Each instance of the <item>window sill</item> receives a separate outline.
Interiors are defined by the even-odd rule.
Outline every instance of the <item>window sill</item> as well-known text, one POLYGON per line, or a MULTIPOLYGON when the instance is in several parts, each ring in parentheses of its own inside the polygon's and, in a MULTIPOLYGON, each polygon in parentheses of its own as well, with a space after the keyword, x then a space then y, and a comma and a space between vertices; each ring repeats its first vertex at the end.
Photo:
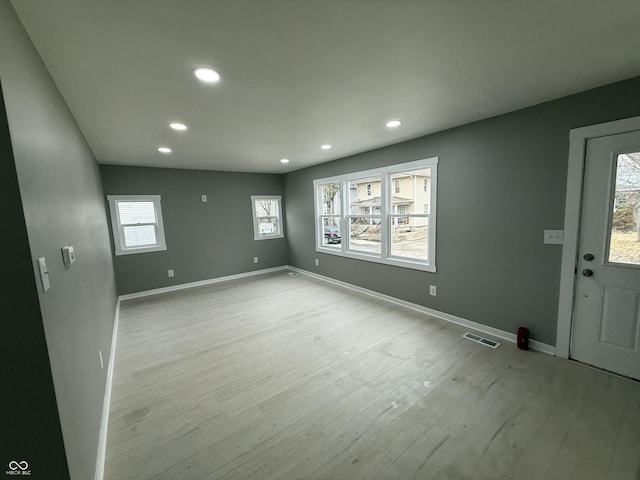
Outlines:
POLYGON ((254 236, 254 240, 266 240, 271 239, 284 238, 284 234, 279 234, 275 235, 270 235, 254 236))
POLYGON ((134 254, 154 252, 159 251, 163 251, 167 250, 166 245, 161 245, 157 246, 149 247, 144 247, 132 249, 122 250, 116 250, 114 255, 118 256, 134 254))

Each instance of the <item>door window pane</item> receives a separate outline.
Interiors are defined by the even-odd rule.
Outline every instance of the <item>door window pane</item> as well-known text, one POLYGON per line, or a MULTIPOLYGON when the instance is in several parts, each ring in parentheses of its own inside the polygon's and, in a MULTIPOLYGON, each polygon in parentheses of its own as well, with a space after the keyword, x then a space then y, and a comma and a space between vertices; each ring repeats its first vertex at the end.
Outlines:
POLYGON ((609 262, 622 263, 640 265, 640 152, 618 154, 615 181, 615 191, 611 226, 608 258, 609 262))

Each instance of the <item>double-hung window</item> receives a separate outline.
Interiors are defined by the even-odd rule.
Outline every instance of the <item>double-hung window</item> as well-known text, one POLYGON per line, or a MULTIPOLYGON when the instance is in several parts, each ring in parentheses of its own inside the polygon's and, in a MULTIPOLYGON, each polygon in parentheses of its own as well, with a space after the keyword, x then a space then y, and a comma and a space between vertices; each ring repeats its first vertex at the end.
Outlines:
POLYGON ((267 196, 251 196, 254 230, 254 240, 260 240, 274 238, 283 238, 284 236, 282 227, 281 196, 269 195, 267 196))
POLYGON ((438 159, 434 157, 422 160, 328 178, 314 180, 316 225, 316 251, 376 262, 435 272, 435 237, 437 165, 438 159))
POLYGON ((346 214, 344 218, 346 224, 345 229, 348 233, 348 241, 343 245, 348 247, 350 251, 368 254, 372 253, 379 255, 381 251, 381 243, 376 239, 380 236, 381 224, 381 206, 381 175, 373 175, 364 177, 344 180, 346 188, 353 194, 348 197, 346 214), (363 194, 363 185, 366 185, 366 195, 363 194))
POLYGON ((107 195, 110 210, 115 251, 115 255, 122 255, 167 250, 164 235, 160 197, 156 195, 107 195))

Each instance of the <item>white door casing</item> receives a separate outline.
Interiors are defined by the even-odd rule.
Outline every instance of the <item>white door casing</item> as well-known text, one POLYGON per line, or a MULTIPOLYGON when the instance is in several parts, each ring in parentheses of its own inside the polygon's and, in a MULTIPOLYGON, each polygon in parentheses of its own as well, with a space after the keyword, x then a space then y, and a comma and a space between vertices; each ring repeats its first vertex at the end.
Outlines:
POLYGON ((633 231, 617 227, 611 235, 615 197, 617 192, 619 216, 623 209, 619 204, 631 201, 636 202, 640 191, 640 152, 640 131, 589 139, 586 148, 581 219, 572 328, 571 357, 579 361, 640 380, 640 257, 640 243, 636 243, 637 235, 632 221, 628 225, 633 231))
POLYGON ((564 242, 563 246, 558 310, 556 348, 556 355, 565 358, 569 358, 571 343, 572 322, 574 317, 574 297, 576 282, 576 273, 578 253, 578 241, 582 200, 582 194, 586 147, 588 140, 616 134, 640 130, 640 117, 619 120, 570 130, 570 140, 564 226, 564 242))

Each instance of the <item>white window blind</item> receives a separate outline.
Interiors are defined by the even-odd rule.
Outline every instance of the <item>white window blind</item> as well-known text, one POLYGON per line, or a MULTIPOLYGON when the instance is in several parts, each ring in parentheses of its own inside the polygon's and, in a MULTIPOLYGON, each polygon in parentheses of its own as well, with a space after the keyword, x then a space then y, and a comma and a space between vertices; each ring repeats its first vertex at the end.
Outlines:
POLYGON ((138 202, 118 201, 118 208, 120 223, 124 225, 141 224, 152 224, 156 223, 156 216, 153 202, 142 201, 138 202))
POLYGON ((124 235, 124 243, 126 248, 133 247, 149 246, 157 244, 156 228, 156 216, 153 202, 142 201, 138 202, 118 201, 117 206, 119 221, 122 226, 124 235))
POLYGON ((166 250, 162 220, 160 200, 160 196, 108 196, 112 220, 112 228, 116 255, 166 250))
POLYGON ((123 227, 125 244, 125 247, 135 247, 153 245, 157 244, 157 239, 154 225, 140 225, 138 226, 127 226, 123 227))

